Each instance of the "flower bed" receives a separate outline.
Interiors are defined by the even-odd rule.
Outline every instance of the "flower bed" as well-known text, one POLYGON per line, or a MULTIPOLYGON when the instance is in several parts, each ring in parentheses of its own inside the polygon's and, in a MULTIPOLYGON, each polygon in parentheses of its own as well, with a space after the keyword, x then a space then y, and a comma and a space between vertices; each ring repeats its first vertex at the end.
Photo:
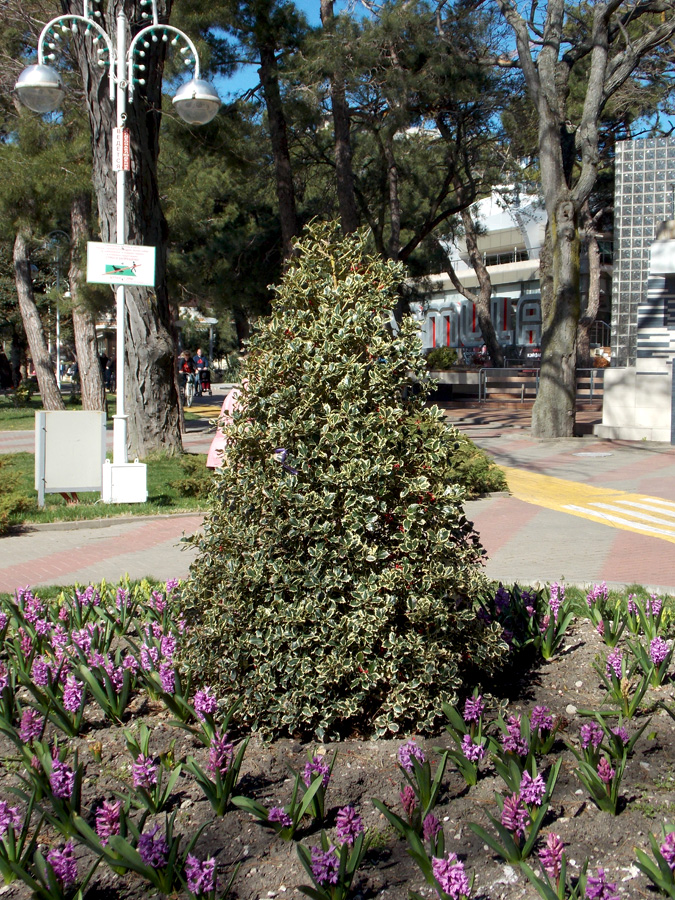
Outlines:
POLYGON ((187 685, 174 663, 184 633, 173 581, 162 588, 91 587, 48 603, 24 588, 1 610, 0 721, 3 763, 0 793, 0 872, 10 884, 6 896, 73 897, 80 888, 94 898, 141 898, 153 892, 191 896, 224 896, 229 890, 239 898, 280 897, 304 888, 312 897, 387 896, 563 897, 562 882, 587 899, 643 896, 650 880, 674 896, 675 837, 661 832, 675 800, 675 728, 671 678, 672 600, 655 597, 611 598, 602 584, 589 591, 583 609, 572 607, 561 586, 544 593, 500 589, 483 604, 483 615, 500 621, 517 663, 494 684, 484 684, 444 711, 448 729, 436 738, 366 741, 351 739, 329 747, 286 739, 268 745, 237 730, 237 704, 230 708, 205 685, 187 685))

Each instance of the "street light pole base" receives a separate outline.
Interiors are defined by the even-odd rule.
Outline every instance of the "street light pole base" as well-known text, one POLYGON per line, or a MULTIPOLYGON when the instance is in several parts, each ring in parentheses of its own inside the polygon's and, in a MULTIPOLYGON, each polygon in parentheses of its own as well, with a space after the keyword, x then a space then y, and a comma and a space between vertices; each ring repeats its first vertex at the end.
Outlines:
POLYGON ((147 465, 138 462, 118 464, 106 460, 103 465, 102 486, 102 502, 107 503, 142 503, 147 501, 147 465))

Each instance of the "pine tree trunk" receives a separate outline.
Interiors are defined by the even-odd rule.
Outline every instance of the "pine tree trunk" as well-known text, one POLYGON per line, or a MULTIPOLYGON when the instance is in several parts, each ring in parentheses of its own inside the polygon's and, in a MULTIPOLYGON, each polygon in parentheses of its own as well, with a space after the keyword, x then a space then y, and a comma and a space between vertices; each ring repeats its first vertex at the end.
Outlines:
POLYGON ((576 336, 579 317, 579 240, 577 215, 571 200, 561 199, 558 203, 546 234, 546 243, 550 242, 552 289, 542 295, 542 359, 539 389, 532 416, 532 434, 538 438, 572 437, 574 433, 576 394, 576 336))
POLYGON ((81 287, 85 278, 82 262, 90 232, 90 200, 88 195, 83 194, 74 197, 71 206, 71 231, 73 247, 69 272, 69 282, 73 305, 72 317, 76 350, 80 375, 82 406, 84 410, 106 411, 104 382, 99 359, 94 317, 81 298, 81 287))
POLYGON ((388 197, 389 202, 390 234, 388 253, 390 259, 397 260, 400 252, 401 208, 399 191, 398 168, 393 150, 394 133, 387 133, 384 138, 383 147, 387 169, 388 197))
MULTIPOLYGON (((336 182, 341 225, 344 234, 351 233, 358 228, 359 220, 354 187, 354 178, 352 164, 352 153, 350 135, 350 114, 346 96, 343 73, 335 70, 331 75, 330 81, 331 89, 331 102, 334 130, 336 174, 336 182)), ((321 18, 324 30, 329 35, 333 36, 334 12, 334 0, 321 0, 321 18)))
MULTIPOLYGON (((131 170, 127 175, 126 209, 127 213, 127 243, 156 247, 156 288, 126 287, 126 385, 117 385, 117 391, 125 389, 125 404, 128 417, 129 456, 144 458, 154 451, 180 452, 182 448, 177 395, 174 376, 175 345, 166 285, 166 259, 167 225, 161 208, 157 180, 157 164, 161 115, 163 62, 166 45, 162 40, 150 43, 144 59, 146 85, 136 85, 132 101, 127 105, 127 120, 131 141, 131 170)), ((112 129, 116 125, 115 108, 108 96, 107 70, 98 66, 97 45, 80 30, 73 38, 72 44, 83 78, 92 135, 93 181, 97 199, 102 241, 116 242, 116 179, 111 158, 112 129)), ((105 7, 101 23, 109 34, 116 35, 116 17, 122 1, 130 21, 137 21, 137 4, 131 0, 117 0, 105 7)), ((158 0, 159 21, 168 21, 171 4, 170 0, 158 0)), ((62 0, 63 11, 75 14, 82 12, 79 0, 62 0)))
POLYGON ((498 340, 492 319, 490 302, 492 294, 491 280, 478 247, 478 241, 474 223, 469 210, 465 209, 460 213, 464 227, 467 250, 470 260, 478 281, 479 290, 474 300, 476 307, 479 326, 492 364, 496 367, 503 367, 504 363, 503 352, 498 340))
POLYGON ((278 67, 274 45, 263 44, 259 47, 260 57, 260 65, 259 72, 267 111, 274 162, 282 239, 282 251, 284 260, 290 259, 293 248, 293 241, 299 230, 290 156, 288 144, 286 121, 282 103, 278 80, 278 67))
POLYGON ((16 286, 20 311, 36 374, 44 410, 65 410, 65 405, 57 384, 52 360, 48 348, 42 323, 35 303, 32 283, 28 236, 24 231, 19 231, 15 238, 13 253, 16 286))

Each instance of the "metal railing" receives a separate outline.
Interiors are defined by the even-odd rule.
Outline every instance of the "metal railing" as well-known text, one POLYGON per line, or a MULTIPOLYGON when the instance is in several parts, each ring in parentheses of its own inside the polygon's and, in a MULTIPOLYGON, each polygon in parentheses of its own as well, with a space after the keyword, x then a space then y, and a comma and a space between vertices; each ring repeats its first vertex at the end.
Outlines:
MULTIPOLYGON (((480 369, 478 375, 478 402, 486 402, 490 391, 499 394, 509 394, 520 399, 521 404, 525 401, 528 390, 533 391, 535 399, 539 390, 540 376, 539 369, 529 369, 526 365, 518 368, 498 368, 488 367, 480 369)), ((576 397, 577 401, 586 402, 594 401, 604 385, 604 369, 585 368, 576 370, 577 392, 576 397), (583 384, 587 379, 588 385, 583 384)))

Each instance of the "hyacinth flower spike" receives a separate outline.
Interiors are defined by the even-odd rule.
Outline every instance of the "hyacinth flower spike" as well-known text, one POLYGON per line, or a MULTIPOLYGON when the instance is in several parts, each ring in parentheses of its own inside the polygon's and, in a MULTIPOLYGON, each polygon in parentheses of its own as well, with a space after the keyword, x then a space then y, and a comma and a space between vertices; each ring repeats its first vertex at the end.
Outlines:
POLYGON ((301 774, 300 789, 305 794, 318 781, 319 787, 313 795, 312 801, 309 807, 309 812, 316 822, 322 822, 324 818, 325 802, 325 797, 337 756, 337 749, 329 763, 326 757, 320 755, 310 747, 307 752, 308 760, 301 773, 297 773, 289 764, 289 771, 295 776, 301 774))
POLYGON ((591 718, 595 721, 589 721, 583 724, 580 730, 581 754, 573 744, 566 742, 567 746, 578 759, 582 759, 597 767, 602 750, 612 759, 627 761, 633 754, 635 745, 651 721, 651 716, 646 719, 642 726, 631 734, 624 724, 623 717, 619 714, 617 724, 612 724, 610 720, 615 718, 615 714, 599 710, 591 710, 579 709, 578 716, 591 718))
POLYGON ((354 877, 370 845, 370 837, 365 834, 361 818, 351 806, 338 810, 336 826, 336 843, 331 841, 325 831, 321 830, 320 847, 307 848, 301 844, 297 843, 297 852, 303 867, 312 881, 312 885, 300 885, 298 889, 313 900, 343 900, 350 896, 354 877))
POLYGON ((171 768, 168 760, 160 758, 158 762, 149 750, 150 731, 143 723, 139 728, 138 741, 132 732, 124 730, 127 748, 132 757, 133 792, 128 795, 117 794, 124 799, 128 799, 138 809, 145 809, 153 815, 165 809, 171 798, 173 790, 181 774, 182 765, 171 768), (164 783, 165 770, 168 774, 168 780, 164 783))
POLYGON ((248 736, 240 743, 236 755, 234 744, 228 741, 227 733, 221 733, 217 731, 209 748, 208 762, 206 771, 197 763, 194 757, 190 756, 185 767, 195 778, 208 800, 216 815, 221 816, 225 814, 237 784, 242 763, 249 741, 248 736))
POLYGON ((586 599, 589 611, 589 617, 608 648, 614 648, 620 639, 627 625, 627 621, 623 608, 623 604, 617 599, 611 601, 606 583, 595 585, 588 593, 586 599))
POLYGON ((301 773, 296 773, 292 795, 290 803, 284 807, 267 807, 255 800, 241 796, 234 796, 231 801, 233 805, 249 813, 259 820, 262 824, 274 830, 280 838, 287 841, 292 839, 303 818, 307 815, 312 815, 312 809, 316 794, 322 789, 322 780, 317 778, 311 784, 303 793, 300 788, 301 780, 301 773))
POLYGON ((544 844, 538 855, 541 874, 537 874, 527 863, 520 861, 520 868, 537 891, 542 900, 585 900, 586 894, 588 859, 584 861, 577 879, 574 884, 569 883, 567 877, 567 862, 563 842, 557 834, 549 833, 544 844))
POLYGON ((442 752, 433 777, 430 763, 423 751, 413 740, 409 740, 400 746, 398 752, 398 766, 407 784, 412 790, 417 800, 420 819, 423 822, 427 815, 432 812, 436 804, 448 757, 448 751, 442 752))
POLYGON ((531 854, 549 807, 550 799, 556 783, 562 761, 560 757, 551 768, 543 794, 539 794, 540 805, 529 802, 532 798, 528 796, 523 796, 523 792, 515 792, 506 798, 495 792, 495 796, 500 810, 500 820, 489 814, 487 814, 497 833, 496 837, 476 823, 470 822, 469 827, 490 847, 508 863, 518 863, 531 854))
MULTIPOLYGON (((462 715, 457 707, 446 703, 441 705, 448 722, 446 728, 457 748, 446 751, 448 758, 453 762, 468 786, 477 784, 480 763, 485 757, 489 739, 483 736, 483 717, 485 710, 485 704, 476 687, 473 693, 464 703, 462 715)), ((433 748, 438 752, 444 752, 439 748, 433 748)))
POLYGON ((650 683, 649 675, 644 675, 639 679, 635 678, 636 661, 629 667, 626 657, 621 649, 616 648, 604 658, 600 657, 594 661, 593 666, 600 678, 603 685, 625 718, 632 718, 638 710, 650 683))
POLYGON ((102 841, 81 818, 77 820, 78 830, 90 847, 109 865, 113 868, 122 866, 138 874, 163 894, 170 894, 181 886, 181 874, 185 869, 187 858, 192 852, 198 839, 208 823, 204 823, 191 838, 185 849, 181 852, 180 847, 182 839, 180 835, 174 835, 175 812, 166 817, 164 831, 156 824, 146 829, 144 815, 138 825, 131 819, 126 819, 127 835, 112 833, 102 841))
POLYGON ((12 866, 14 873, 31 889, 33 897, 37 900, 83 900, 87 887, 101 860, 97 859, 89 869, 84 879, 80 880, 74 852, 74 843, 70 841, 62 848, 53 848, 45 856, 37 849, 34 854, 32 865, 23 867, 13 862, 12 866))
POLYGON ((15 880, 16 876, 13 865, 24 869, 28 867, 36 849, 44 817, 40 817, 37 823, 32 822, 35 799, 33 794, 29 799, 25 814, 22 818, 18 807, 10 807, 6 801, 0 801, 0 872, 6 885, 15 880))
POLYGON ((653 687, 657 687, 663 684, 671 664, 675 645, 672 641, 667 642, 657 634, 649 643, 648 648, 637 642, 627 642, 630 649, 640 668, 653 687))
POLYGON ((565 597, 565 586, 555 583, 550 586, 548 611, 544 614, 539 625, 540 634, 537 640, 539 650, 544 660, 550 660, 555 654, 562 644, 568 628, 573 618, 573 614, 565 597))
POLYGON ((663 894, 675 899, 675 826, 666 823, 662 828, 660 841, 650 832, 649 839, 653 860, 640 848, 635 848, 637 859, 637 866, 663 894))

